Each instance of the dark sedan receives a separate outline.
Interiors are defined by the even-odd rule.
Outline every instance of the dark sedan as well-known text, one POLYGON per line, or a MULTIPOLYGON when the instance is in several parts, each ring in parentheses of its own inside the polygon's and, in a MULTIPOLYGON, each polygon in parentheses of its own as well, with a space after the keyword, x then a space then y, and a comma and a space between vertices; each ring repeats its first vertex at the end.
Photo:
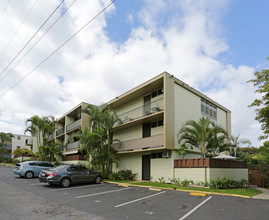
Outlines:
POLYGON ((97 184, 100 184, 102 180, 101 173, 92 171, 82 166, 76 165, 62 165, 51 169, 42 171, 39 176, 39 181, 47 183, 51 185, 60 185, 64 187, 67 187, 71 185, 69 184, 82 183, 86 183, 93 182, 97 184))

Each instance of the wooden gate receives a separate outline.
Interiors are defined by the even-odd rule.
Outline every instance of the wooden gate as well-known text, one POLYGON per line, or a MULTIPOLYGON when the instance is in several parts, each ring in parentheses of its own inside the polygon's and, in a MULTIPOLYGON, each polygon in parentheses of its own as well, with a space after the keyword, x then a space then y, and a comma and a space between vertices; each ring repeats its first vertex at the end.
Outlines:
POLYGON ((267 166, 249 166, 249 181, 250 185, 256 185, 262 187, 268 187, 269 179, 269 167, 267 166))

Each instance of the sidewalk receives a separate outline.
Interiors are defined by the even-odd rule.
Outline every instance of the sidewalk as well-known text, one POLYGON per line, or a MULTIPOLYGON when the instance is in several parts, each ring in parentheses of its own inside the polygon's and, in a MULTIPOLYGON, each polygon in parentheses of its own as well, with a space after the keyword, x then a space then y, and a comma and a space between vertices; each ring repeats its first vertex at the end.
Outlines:
POLYGON ((260 194, 252 197, 254 199, 260 199, 269 200, 269 190, 268 190, 264 188, 256 187, 251 187, 257 189, 263 192, 263 193, 260 194))

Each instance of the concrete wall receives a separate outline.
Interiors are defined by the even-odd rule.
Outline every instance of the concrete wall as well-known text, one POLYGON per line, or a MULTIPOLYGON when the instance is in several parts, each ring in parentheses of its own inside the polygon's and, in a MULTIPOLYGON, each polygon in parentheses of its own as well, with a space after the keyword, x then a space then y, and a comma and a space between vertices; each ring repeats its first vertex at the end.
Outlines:
POLYGON ((119 139, 121 141, 133 140, 134 139, 142 138, 142 125, 137 125, 139 126, 136 126, 129 128, 117 131, 114 131, 113 138, 115 139, 119 139))
POLYGON ((216 179, 217 177, 221 178, 225 177, 229 177, 235 180, 248 179, 248 169, 232 168, 209 168, 208 177, 211 179, 216 179))
POLYGON ((231 178, 235 180, 239 180, 244 179, 248 180, 248 169, 232 168, 175 168, 175 178, 179 178, 182 180, 186 179, 195 181, 201 181, 206 182, 204 181, 210 182, 210 180, 220 178, 227 177, 231 178))
POLYGON ((139 180, 143 179, 142 178, 142 153, 135 153, 131 154, 127 154, 117 155, 117 158, 120 160, 117 168, 114 163, 113 167, 113 172, 115 172, 124 169, 131 169, 133 173, 137 173, 136 179, 139 180))
POLYGON ((163 177, 165 182, 169 182, 169 178, 172 179, 173 177, 173 166, 174 164, 172 158, 157 158, 155 159, 151 159, 151 173, 152 181, 159 181, 158 177, 159 178, 161 178, 163 177))

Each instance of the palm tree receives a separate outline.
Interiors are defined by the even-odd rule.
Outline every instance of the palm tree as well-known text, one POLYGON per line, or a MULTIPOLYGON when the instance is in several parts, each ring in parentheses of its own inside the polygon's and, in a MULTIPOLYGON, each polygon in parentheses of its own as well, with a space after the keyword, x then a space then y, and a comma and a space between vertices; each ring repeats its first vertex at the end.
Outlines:
POLYGON ((234 153, 234 157, 238 156, 237 155, 237 150, 240 146, 240 144, 245 144, 249 145, 247 146, 248 148, 251 144, 251 142, 247 139, 239 139, 240 135, 239 133, 236 137, 232 136, 231 135, 230 146, 230 154, 234 153))
POLYGON ((111 148, 111 146, 114 140, 113 141, 113 136, 112 129, 116 123, 120 120, 114 111, 113 111, 108 107, 110 106, 103 105, 99 107, 93 106, 94 105, 89 105, 84 109, 82 109, 82 112, 88 114, 90 118, 89 120, 90 126, 91 129, 94 134, 95 131, 94 138, 99 137, 99 146, 101 146, 98 150, 98 153, 101 154, 105 155, 106 165, 104 169, 106 170, 103 170, 107 173, 111 170, 112 166, 112 159, 115 152, 111 148), (105 137, 105 141, 100 141, 104 139, 105 137), (106 152, 103 150, 106 149, 106 152), (102 147, 100 144, 102 143, 102 147))
MULTIPOLYGON (((218 138, 222 136, 222 135, 226 135, 225 130, 220 127, 216 125, 208 118, 203 117, 201 118, 200 118, 198 122, 191 120, 187 121, 178 132, 177 136, 178 138, 178 143, 181 145, 187 145, 191 147, 197 148, 200 152, 201 156, 201 158, 205 158, 207 153, 211 150, 212 152, 214 144, 218 144, 218 138)), ((214 147, 220 147, 218 146, 214 145, 216 146, 214 147)))
POLYGON ((5 152, 5 149, 3 147, 7 145, 7 143, 12 141, 12 138, 15 136, 11 133, 8 133, 0 132, 0 152, 1 158, 5 152))

